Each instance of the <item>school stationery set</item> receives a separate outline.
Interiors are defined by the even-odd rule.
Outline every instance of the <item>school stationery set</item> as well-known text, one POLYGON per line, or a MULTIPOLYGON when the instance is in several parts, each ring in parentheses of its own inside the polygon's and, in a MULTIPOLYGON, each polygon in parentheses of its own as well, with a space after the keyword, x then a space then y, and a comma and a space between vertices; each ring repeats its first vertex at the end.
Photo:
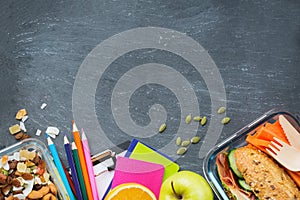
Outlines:
POLYGON ((74 141, 70 143, 70 142, 66 135, 64 137, 64 147, 71 176, 70 175, 60 158, 56 148, 51 138, 47 137, 48 146, 53 158, 54 163, 65 187, 70 200, 76 199, 81 200, 103 200, 110 190, 124 183, 136 183, 144 186, 151 190, 158 200, 162 182, 174 173, 179 171, 179 165, 175 163, 172 159, 148 145, 136 139, 122 144, 118 147, 109 149, 91 157, 88 140, 82 128, 81 134, 73 120, 72 124, 74 141))

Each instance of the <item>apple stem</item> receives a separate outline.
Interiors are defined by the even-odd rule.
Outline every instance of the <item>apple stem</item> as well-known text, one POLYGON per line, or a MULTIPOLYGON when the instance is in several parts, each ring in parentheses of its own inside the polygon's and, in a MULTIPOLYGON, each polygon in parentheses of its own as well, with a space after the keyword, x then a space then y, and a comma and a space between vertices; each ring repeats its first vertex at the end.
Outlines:
POLYGON ((174 186, 174 184, 172 180, 171 182, 171 186, 173 191, 175 195, 178 199, 182 199, 182 196, 176 193, 174 186))

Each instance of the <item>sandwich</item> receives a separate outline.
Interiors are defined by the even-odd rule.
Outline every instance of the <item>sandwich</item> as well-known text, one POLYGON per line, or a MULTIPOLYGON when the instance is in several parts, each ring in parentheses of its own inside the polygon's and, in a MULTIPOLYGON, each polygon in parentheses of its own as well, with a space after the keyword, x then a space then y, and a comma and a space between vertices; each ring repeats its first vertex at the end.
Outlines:
POLYGON ((228 152, 222 152, 217 155, 216 162, 219 177, 226 192, 230 200, 257 200, 255 199, 264 200, 293 200, 300 199, 300 191, 299 189, 293 180, 284 169, 280 166, 270 157, 265 153, 253 146, 249 144, 245 146, 233 149, 228 152))

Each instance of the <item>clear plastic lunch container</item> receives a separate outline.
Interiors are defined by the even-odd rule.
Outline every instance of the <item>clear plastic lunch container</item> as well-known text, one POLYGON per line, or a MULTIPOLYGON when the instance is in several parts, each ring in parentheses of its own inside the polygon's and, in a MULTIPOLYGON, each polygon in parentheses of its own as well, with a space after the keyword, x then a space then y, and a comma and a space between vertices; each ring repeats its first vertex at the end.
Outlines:
POLYGON ((46 163, 46 169, 47 171, 50 175, 50 180, 56 185, 57 191, 57 199, 66 200, 70 199, 68 195, 65 187, 54 163, 52 157, 49 152, 46 145, 38 139, 30 138, 21 141, 8 147, 1 150, 0 151, 0 158, 1 158, 6 155, 10 156, 14 156, 13 155, 21 150, 35 151, 36 152, 40 155, 41 159, 45 161, 46 163))
POLYGON ((296 116, 290 113, 285 111, 281 111, 271 110, 255 120, 240 130, 235 133, 224 141, 218 144, 208 152, 204 160, 203 169, 205 178, 208 182, 213 190, 216 196, 220 199, 229 200, 229 199, 224 190, 221 182, 218 175, 216 163, 216 156, 221 152, 226 150, 227 152, 234 148, 238 148, 239 147, 244 146, 248 143, 245 140, 248 134, 252 134, 267 122, 274 122, 278 119, 279 115, 284 115, 295 128, 299 131, 300 129, 300 125, 299 121, 296 116))

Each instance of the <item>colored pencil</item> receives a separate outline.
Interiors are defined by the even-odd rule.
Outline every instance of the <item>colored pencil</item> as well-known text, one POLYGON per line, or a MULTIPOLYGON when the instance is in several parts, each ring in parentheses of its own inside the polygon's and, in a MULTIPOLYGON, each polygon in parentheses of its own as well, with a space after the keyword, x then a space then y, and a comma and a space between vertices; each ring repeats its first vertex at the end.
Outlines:
POLYGON ((99 199, 97 187, 94 172, 91 157, 88 141, 83 129, 82 130, 82 138, 81 136, 82 141, 82 145, 85 157, 85 159, 89 176, 89 178, 93 195, 93 199, 96 200, 98 200, 99 199))
POLYGON ((61 162, 57 152, 56 147, 55 147, 53 142, 50 137, 47 137, 47 141, 49 149, 51 153, 55 164, 61 177, 70 198, 70 200, 75 200, 75 198, 72 191, 68 181, 65 173, 61 162))
POLYGON ((81 167, 84 180, 87 193, 88 199, 91 200, 93 199, 93 195, 91 187, 89 180, 89 176, 87 170, 87 166, 86 166, 84 154, 81 141, 80 134, 76 125, 74 121, 72 121, 73 129, 73 133, 74 141, 76 145, 78 152, 79 159, 81 167))
MULTIPOLYGON (((53 160, 54 159, 50 159, 52 167, 54 172, 57 177, 57 180, 55 181, 58 181, 60 186, 63 186, 64 184, 61 177, 55 164, 53 160)), ((67 197, 69 196, 67 191, 65 187, 60 189, 63 191, 63 195, 66 197, 67 197)))
POLYGON ((66 135, 64 137, 64 147, 66 152, 69 165, 69 166, 71 170, 72 179, 75 187, 76 193, 75 193, 78 200, 82 200, 82 195, 78 178, 77 173, 74 162, 71 150, 70 144, 66 135))
MULTIPOLYGON (((75 187, 73 183, 69 173, 64 164, 64 163, 60 157, 59 156, 60 160, 60 161, 64 170, 65 173, 68 181, 70 185, 72 191, 76 198, 77 198, 76 196, 76 192, 75 187)), ((49 136, 48 133, 46 133, 46 138, 50 137, 49 136)), ((55 170, 57 171, 56 174, 59 174, 57 169, 55 170)), ((55 165, 53 160, 52 160, 54 165, 55 165)), ((67 191, 64 192, 67 194, 67 191)))
POLYGON ((76 192, 75 187, 72 180, 70 175, 69 172, 64 164, 64 163, 60 157, 60 160, 61 162, 65 173, 68 181, 70 185, 72 191, 75 197, 76 199, 77 197, 76 196, 76 192))
POLYGON ((74 160, 75 165, 77 172, 78 178, 80 185, 83 199, 86 200, 88 200, 88 198, 85 185, 84 180, 82 173, 82 171, 79 158, 78 153, 78 152, 75 142, 72 142, 72 152, 74 160))

